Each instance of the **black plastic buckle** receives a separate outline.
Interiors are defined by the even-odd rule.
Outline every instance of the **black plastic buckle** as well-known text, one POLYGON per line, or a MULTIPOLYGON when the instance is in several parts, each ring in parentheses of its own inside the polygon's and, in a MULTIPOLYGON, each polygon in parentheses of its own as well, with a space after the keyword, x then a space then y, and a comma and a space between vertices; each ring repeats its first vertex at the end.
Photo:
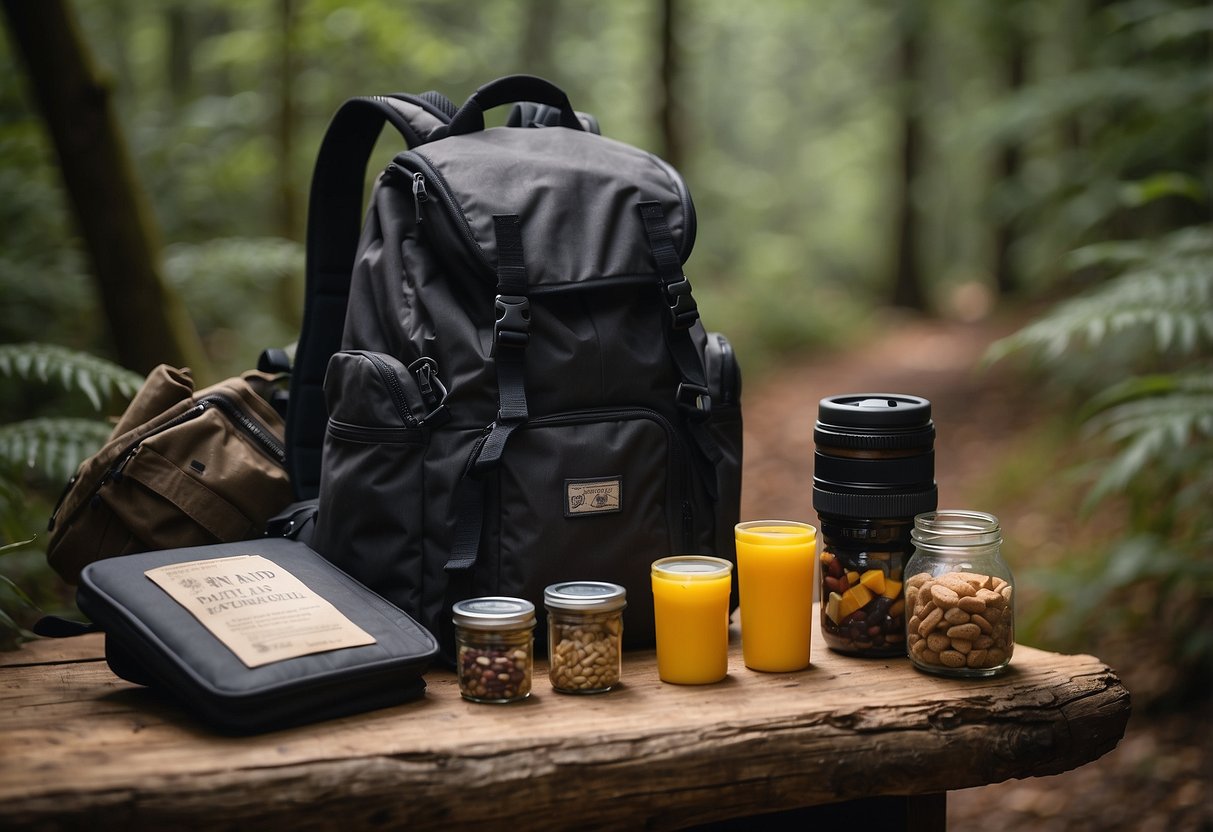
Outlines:
POLYGON ((711 397, 707 387, 683 382, 678 385, 676 393, 676 402, 679 408, 688 414, 691 418, 700 419, 705 419, 709 417, 711 412, 711 397))
POLYGON ((692 296, 690 281, 683 275, 680 280, 663 283, 663 293, 672 315, 672 327, 676 330, 686 329, 693 325, 699 318, 696 304, 692 296))
POLYGON ((518 348, 525 348, 529 342, 530 312, 529 300, 526 296, 504 295, 497 295, 495 299, 496 320, 494 328, 493 354, 499 346, 518 348))

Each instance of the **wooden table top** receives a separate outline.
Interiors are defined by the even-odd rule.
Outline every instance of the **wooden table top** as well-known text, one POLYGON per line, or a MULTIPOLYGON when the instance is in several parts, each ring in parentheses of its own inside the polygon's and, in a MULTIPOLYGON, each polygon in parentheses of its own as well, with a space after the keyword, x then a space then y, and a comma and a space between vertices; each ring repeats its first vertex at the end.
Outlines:
POLYGON ((625 654, 623 685, 597 697, 554 694, 538 661, 532 698, 506 707, 463 702, 451 672, 430 671, 425 699, 360 715, 252 737, 219 737, 192 721, 176 706, 114 676, 105 664, 101 636, 35 642, 14 653, 0 653, 0 829, 205 826, 250 828, 249 823, 290 820, 291 828, 498 828, 674 828, 732 817, 883 795, 921 795, 1070 770, 1114 749, 1125 731, 1131 699, 1113 670, 1090 655, 1061 655, 1017 645, 1009 671, 991 680, 948 680, 917 673, 905 659, 855 659, 831 653, 815 631, 812 666, 804 671, 774 675, 747 670, 735 639, 725 682, 688 688, 660 683, 652 651, 625 654))

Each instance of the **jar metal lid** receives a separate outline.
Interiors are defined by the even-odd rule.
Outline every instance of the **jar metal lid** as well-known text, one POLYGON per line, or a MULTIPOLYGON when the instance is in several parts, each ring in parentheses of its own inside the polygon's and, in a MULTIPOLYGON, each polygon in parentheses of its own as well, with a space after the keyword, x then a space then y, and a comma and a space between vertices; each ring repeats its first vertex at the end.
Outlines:
POLYGON ((589 611, 602 612, 626 608, 626 590, 622 586, 612 583, 596 581, 570 581, 549 585, 544 592, 544 604, 549 609, 589 611))
POLYGON ((503 596, 489 596, 458 601, 452 606, 453 620, 456 625, 481 629, 506 629, 522 627, 533 627, 535 623, 535 608, 532 603, 523 599, 503 596))

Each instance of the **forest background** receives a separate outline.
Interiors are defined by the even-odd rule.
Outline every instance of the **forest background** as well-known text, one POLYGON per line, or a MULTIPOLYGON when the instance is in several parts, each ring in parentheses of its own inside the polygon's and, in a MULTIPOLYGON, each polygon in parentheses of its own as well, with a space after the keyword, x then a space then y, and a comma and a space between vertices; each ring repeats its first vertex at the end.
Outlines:
MULTIPOLYGON (((438 89, 459 103, 482 82, 513 71, 550 77, 612 137, 656 152, 684 172, 703 228, 688 270, 704 318, 734 341, 750 387, 804 358, 855 350, 906 317, 1002 326, 1032 320, 970 363, 1015 365, 1031 395, 1035 441, 1016 471, 991 470, 990 477, 1027 491, 1034 471, 1068 494, 1056 504, 1074 533, 1062 558, 1023 558, 1032 603, 1022 611, 1020 640, 1048 648, 1092 651, 1107 643, 1135 645, 1162 668, 1134 707, 1198 709, 1206 732, 1213 667, 1213 342, 1213 6, 1191 0, 760 0, 743 8, 723 0, 494 0, 477 4, 433 0, 74 0, 0 0, 7 37, 0 50, 0 545, 0 643, 16 646, 39 611, 71 609, 71 595, 45 569, 41 529, 64 480, 101 441, 142 375, 157 363, 190 364, 204 384, 251 367, 264 347, 290 345, 300 325, 307 192, 318 142, 335 108, 350 95, 438 89)), ((378 144, 367 182, 400 147, 386 134, 378 144)))

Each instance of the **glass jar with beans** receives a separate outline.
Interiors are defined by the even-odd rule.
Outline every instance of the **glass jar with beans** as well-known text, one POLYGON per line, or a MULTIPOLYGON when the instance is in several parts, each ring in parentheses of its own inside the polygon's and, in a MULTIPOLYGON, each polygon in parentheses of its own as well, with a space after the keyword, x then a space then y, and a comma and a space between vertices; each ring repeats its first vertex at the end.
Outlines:
POLYGON ((915 550, 906 567, 905 595, 907 614, 906 633, 910 659, 917 669, 939 675, 963 677, 993 676, 1008 667, 1014 647, 1014 583, 1010 569, 1001 556, 1001 532, 997 517, 979 511, 943 510, 918 515, 912 534, 915 550))
POLYGON ((623 587, 612 583, 592 581, 574 581, 554 584, 545 588, 544 603, 548 618, 549 678, 554 691, 573 694, 589 694, 606 692, 619 683, 621 674, 623 611, 626 606, 626 592, 623 587))
POLYGON ((534 605, 523 599, 504 597, 481 597, 458 602, 452 608, 456 637, 456 670, 460 693, 467 700, 480 703, 509 703, 527 698, 531 694, 533 666, 533 632, 536 622, 534 605))

